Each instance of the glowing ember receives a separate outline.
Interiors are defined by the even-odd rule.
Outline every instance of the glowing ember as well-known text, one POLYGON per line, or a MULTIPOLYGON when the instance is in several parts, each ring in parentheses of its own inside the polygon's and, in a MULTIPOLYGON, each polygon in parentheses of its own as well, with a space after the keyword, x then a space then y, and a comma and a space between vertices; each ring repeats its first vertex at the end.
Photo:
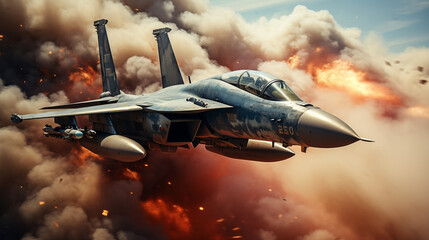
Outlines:
POLYGON ((167 183, 168 185, 172 185, 172 184, 169 180, 167 183))
POLYGON ((243 238, 243 236, 233 236, 232 239, 239 239, 243 238))
POLYGON ((55 227, 58 228, 59 228, 59 224, 56 220, 55 222, 55 227))
POLYGON ((109 210, 103 210, 102 213, 103 216, 107 217, 109 212, 107 211, 109 210))
POLYGON ((236 227, 232 229, 232 231, 236 231, 240 229, 240 227, 236 227))
POLYGON ((204 207, 200 206, 199 209, 200 211, 204 211, 204 207))
POLYGON ((0 35, 0 41, 2 41, 4 36, 2 35, 0 35))
POLYGON ((132 179, 138 181, 140 180, 138 173, 129 169, 130 168, 126 168, 123 173, 124 176, 130 179, 132 179))
POLYGON ((42 83, 43 81, 43 79, 41 79, 40 78, 39 83, 42 83))
POLYGON ((386 101, 392 104, 400 104, 400 98, 393 93, 387 88, 374 82, 369 82, 366 78, 366 73, 355 69, 350 62, 337 60, 333 62, 325 64, 320 68, 316 69, 314 73, 315 81, 322 86, 346 91, 358 99, 363 100, 367 98, 386 101))
POLYGON ((45 202, 44 201, 40 201, 39 204, 40 206, 45 205, 45 202))
POLYGON ((271 187, 270 189, 268 189, 269 192, 273 192, 272 191, 271 187))
POLYGON ((221 218, 222 219, 217 219, 216 222, 220 223, 225 221, 225 219, 221 218))
POLYGON ((170 206, 161 199, 155 200, 149 200, 145 202, 142 202, 142 206, 148 215, 158 222, 162 222, 166 231, 170 236, 170 238, 176 238, 184 234, 188 234, 190 232, 191 228, 190 220, 182 207, 175 205, 170 206))
POLYGON ((300 60, 298 56, 296 55, 292 56, 287 60, 287 61, 290 66, 291 69, 298 68, 296 67, 300 64, 300 60))
POLYGON ((146 162, 144 165, 144 167, 148 167, 149 166, 146 162))
POLYGON ((49 51, 48 54, 50 55, 54 52, 51 51, 49 51))

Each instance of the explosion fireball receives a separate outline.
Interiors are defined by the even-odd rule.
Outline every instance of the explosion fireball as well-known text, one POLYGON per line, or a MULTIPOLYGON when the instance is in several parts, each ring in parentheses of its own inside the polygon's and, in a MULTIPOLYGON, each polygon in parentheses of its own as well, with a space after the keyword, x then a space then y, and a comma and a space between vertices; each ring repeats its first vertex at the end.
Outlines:
POLYGON ((372 99, 396 105, 401 103, 401 99, 397 96, 389 89, 375 82, 371 82, 366 79, 366 73, 355 69, 350 61, 349 62, 338 60, 325 64, 321 67, 314 70, 314 77, 316 82, 321 86, 348 92, 352 96, 358 100, 372 99))

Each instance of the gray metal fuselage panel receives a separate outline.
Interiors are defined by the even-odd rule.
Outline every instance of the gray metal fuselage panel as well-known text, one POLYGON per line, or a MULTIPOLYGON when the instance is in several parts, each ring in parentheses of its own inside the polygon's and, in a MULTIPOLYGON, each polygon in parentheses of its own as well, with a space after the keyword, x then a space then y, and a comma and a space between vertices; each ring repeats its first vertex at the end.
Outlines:
POLYGON ((220 80, 206 79, 187 85, 177 85, 165 88, 153 93, 146 94, 139 96, 126 95, 118 99, 118 103, 132 102, 142 105, 143 109, 138 111, 110 114, 117 133, 132 137, 141 141, 146 140, 168 145, 168 144, 177 145, 184 144, 184 142, 165 143, 171 123, 167 120, 187 119, 191 121, 196 118, 201 120, 217 137, 226 139, 230 138, 255 139, 296 144, 297 140, 295 135, 298 120, 306 108, 289 101, 273 101, 263 99, 220 80), (206 107, 195 105, 186 99, 193 98, 208 102, 206 107), (149 107, 144 107, 145 103, 149 107))

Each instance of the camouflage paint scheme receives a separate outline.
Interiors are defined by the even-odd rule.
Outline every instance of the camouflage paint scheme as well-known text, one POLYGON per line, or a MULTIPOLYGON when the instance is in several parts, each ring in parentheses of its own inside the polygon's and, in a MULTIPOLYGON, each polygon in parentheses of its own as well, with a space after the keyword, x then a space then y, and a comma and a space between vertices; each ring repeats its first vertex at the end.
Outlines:
POLYGON ((236 71, 188 84, 184 83, 167 34, 171 29, 167 28, 157 29, 153 31, 158 43, 163 89, 153 93, 138 95, 126 94, 120 91, 105 27, 107 20, 103 19, 94 22, 98 35, 103 91, 99 99, 57 106, 51 106, 42 109, 66 109, 47 112, 23 115, 12 114, 11 121, 18 123, 24 120, 43 118, 54 118, 59 127, 53 128, 48 125, 44 128, 45 136, 80 141, 83 146, 100 155, 122 161, 136 161, 145 157, 148 152, 164 151, 173 153, 178 147, 191 148, 204 143, 207 149, 216 153, 235 158, 262 161, 277 161, 292 157, 295 153, 286 147, 292 145, 301 145, 304 152, 308 146, 323 147, 335 147, 347 145, 358 140, 366 140, 359 137, 350 127, 339 119, 303 101, 289 88, 285 82, 265 73, 249 70, 236 71), (78 127, 75 116, 88 114, 92 129, 78 127))

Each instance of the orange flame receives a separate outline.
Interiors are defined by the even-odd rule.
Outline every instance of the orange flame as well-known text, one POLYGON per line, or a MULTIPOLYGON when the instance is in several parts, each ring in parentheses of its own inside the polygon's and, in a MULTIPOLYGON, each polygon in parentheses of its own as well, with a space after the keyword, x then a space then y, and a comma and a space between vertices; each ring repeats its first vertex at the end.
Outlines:
POLYGON ((75 156, 77 157, 73 158, 70 158, 73 164, 77 165, 78 166, 83 166, 85 165, 87 160, 100 160, 104 159, 100 156, 92 152, 85 148, 80 146, 81 147, 73 148, 71 151, 71 153, 75 156))
POLYGON ((349 93, 357 99, 362 100, 367 98, 384 101, 393 104, 400 104, 400 98, 393 93, 390 89, 374 82, 371 82, 366 79, 366 73, 355 69, 352 64, 352 63, 340 60, 336 60, 332 62, 325 64, 321 67, 315 69, 314 74, 315 79, 319 85, 327 87, 345 91, 349 93))
POLYGON ((155 200, 149 200, 145 202, 142 202, 142 207, 154 220, 162 222, 166 231, 170 236, 170 238, 174 239, 186 234, 190 233, 191 229, 190 221, 185 211, 181 206, 175 205, 169 206, 165 201, 161 199, 155 200))
POLYGON ((76 71, 70 74, 69 76, 69 80, 73 82, 84 82, 85 86, 91 86, 93 85, 96 78, 97 74, 93 68, 89 66, 85 66, 87 67, 78 67, 78 71, 76 71))
MULTIPOLYGON (((102 92, 101 85, 97 84, 96 80, 98 76, 94 69, 90 66, 83 67, 76 67, 77 70, 70 73, 68 77, 69 81, 68 82, 70 85, 73 92, 72 96, 77 96, 81 95, 86 96, 88 100, 92 99, 96 96, 101 92, 102 92)), ((82 100, 82 96, 78 98, 73 100, 82 100)), ((75 60, 78 61, 80 60, 75 60)))
POLYGON ((300 63, 300 59, 298 55, 294 55, 290 57, 289 58, 287 61, 290 66, 291 69, 294 69, 298 67, 300 63))
POLYGON ((133 171, 128 168, 127 168, 123 171, 123 175, 128 178, 134 180, 139 181, 140 179, 140 178, 137 172, 135 171, 133 171))

